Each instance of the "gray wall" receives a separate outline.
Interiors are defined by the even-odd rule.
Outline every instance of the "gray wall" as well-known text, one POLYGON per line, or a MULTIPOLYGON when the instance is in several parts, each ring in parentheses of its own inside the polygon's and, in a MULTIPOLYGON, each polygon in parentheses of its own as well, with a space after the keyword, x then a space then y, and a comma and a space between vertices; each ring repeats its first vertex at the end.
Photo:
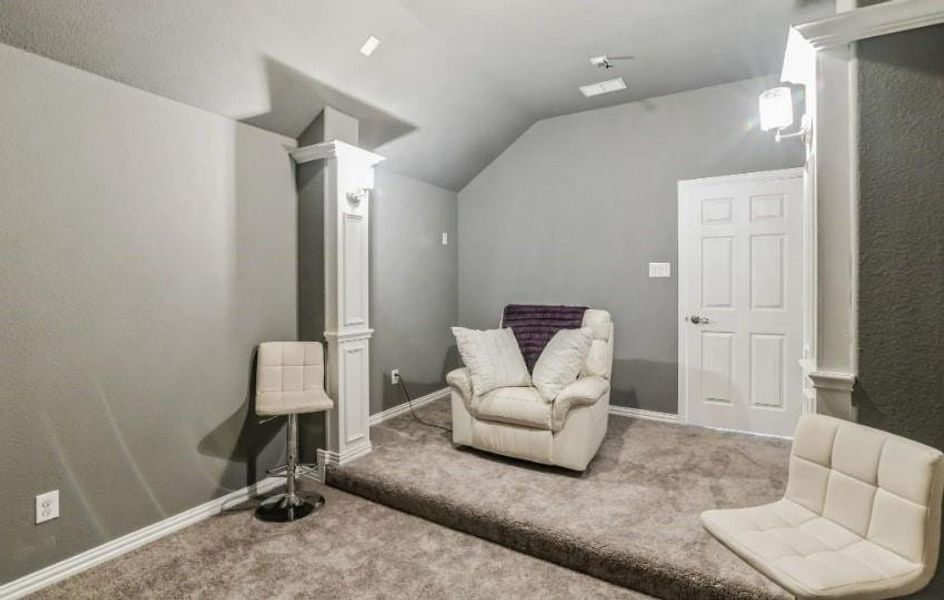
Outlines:
POLYGON ((647 262, 672 262, 674 274, 677 266, 677 180, 799 166, 803 163, 802 147, 795 139, 779 144, 756 127, 757 95, 777 82, 769 77, 723 85, 539 121, 459 193, 459 321, 466 326, 495 327, 503 304, 514 302, 582 304, 611 310, 617 327, 613 404, 667 412, 677 411, 677 280, 647 278, 647 262))
MULTIPOLYGON (((298 340, 324 342, 325 320, 325 304, 324 281, 325 272, 324 251, 324 192, 326 168, 323 161, 313 161, 296 166, 296 185, 298 200, 297 241, 298 263, 297 282, 298 340)), ((325 413, 314 413, 299 416, 299 457, 302 462, 317 463, 317 449, 325 446, 325 413)), ((323 128, 323 120, 319 117, 305 133, 317 128, 323 128)), ((299 145, 304 145, 304 134, 299 140, 299 145)))
POLYGON ((292 166, 282 145, 287 139, 4 46, 0 46, 0 277, 0 457, 0 584, 247 485, 280 459, 283 446, 277 422, 260 428, 248 413, 254 345, 266 339, 294 339, 296 331, 296 203, 292 166), (34 526, 34 495, 58 488, 61 494, 61 519, 34 526))
MULTIPOLYGON (((944 449, 944 243, 944 34, 944 25, 861 41, 858 45, 860 110, 859 317, 858 383, 854 397, 861 422, 944 449)), ((915 598, 944 598, 944 554, 933 582, 915 598)))
POLYGON ((444 387, 445 372, 458 364, 450 327, 457 323, 458 260, 456 239, 457 193, 386 171, 381 168, 376 171, 375 193, 371 200, 371 255, 370 294, 371 326, 375 331, 371 344, 371 414, 404 402, 401 392, 389 384, 389 370, 398 368, 412 395, 416 397, 444 387), (441 232, 448 232, 449 246, 441 246, 441 232))
POLYGON ((325 287, 324 230, 325 168, 324 161, 313 161, 296 166, 296 179, 298 199, 298 332, 300 340, 324 342, 325 322, 325 287))
POLYGON ((856 398, 861 421, 944 449, 944 222, 944 26, 938 26, 859 42, 860 141, 859 388, 856 398))

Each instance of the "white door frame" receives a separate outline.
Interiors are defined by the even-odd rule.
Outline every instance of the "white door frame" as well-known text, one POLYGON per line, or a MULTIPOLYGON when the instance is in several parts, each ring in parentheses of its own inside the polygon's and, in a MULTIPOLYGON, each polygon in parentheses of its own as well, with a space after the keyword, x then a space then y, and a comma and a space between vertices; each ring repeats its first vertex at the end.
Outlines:
MULTIPOLYGON (((677 201, 678 205, 677 222, 678 253, 677 268, 678 294, 677 319, 678 329, 678 414, 680 423, 688 424, 688 378, 687 351, 685 329, 682 325, 686 315, 685 305, 686 291, 685 285, 686 267, 685 260, 687 249, 684 227, 687 222, 687 217, 691 208, 683 199, 683 190, 688 187, 708 182, 715 183, 732 183, 748 181, 764 181, 805 176, 804 167, 792 168, 678 181, 677 186, 678 192, 677 201)), ((807 260, 803 259, 803 280, 805 288, 810 275, 807 260)), ((805 225, 809 217, 804 198, 801 219, 805 225)), ((808 249, 804 241, 804 257, 808 249)), ((809 404, 803 402, 805 413, 809 404)))

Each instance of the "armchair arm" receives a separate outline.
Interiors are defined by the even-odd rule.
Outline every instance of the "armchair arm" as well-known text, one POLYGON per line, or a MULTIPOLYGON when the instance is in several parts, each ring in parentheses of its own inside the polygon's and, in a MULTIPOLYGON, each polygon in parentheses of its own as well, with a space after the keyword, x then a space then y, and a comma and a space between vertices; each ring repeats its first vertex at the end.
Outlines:
POLYGON ((446 377, 446 381, 450 387, 458 391, 467 405, 471 402, 473 394, 472 382, 468 368, 463 367, 454 370, 448 373, 446 377))
POLYGON ((567 415, 571 409, 576 406, 596 404, 610 389, 610 382, 604 378, 597 376, 586 376, 578 379, 563 389, 554 400, 552 411, 552 429, 556 432, 562 428, 567 415))

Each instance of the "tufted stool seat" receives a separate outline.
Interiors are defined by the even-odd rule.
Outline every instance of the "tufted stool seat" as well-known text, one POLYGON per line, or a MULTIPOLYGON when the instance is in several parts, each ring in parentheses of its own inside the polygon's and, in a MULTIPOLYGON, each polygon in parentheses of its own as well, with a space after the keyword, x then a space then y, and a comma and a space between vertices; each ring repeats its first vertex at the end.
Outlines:
POLYGON ((784 498, 771 504, 750 508, 705 511, 700 517, 707 530, 742 558, 800 598, 842 598, 875 599, 895 597, 920 590, 930 581, 936 569, 939 547, 942 494, 944 490, 944 461, 939 450, 875 429, 821 415, 807 415, 799 421, 790 458, 788 484, 784 498))
POLYGON ((260 344, 258 352, 256 399, 255 413, 265 416, 297 414, 330 410, 333 406, 333 401, 326 393, 324 387, 324 378, 325 374, 323 348, 319 342, 268 342, 260 344))

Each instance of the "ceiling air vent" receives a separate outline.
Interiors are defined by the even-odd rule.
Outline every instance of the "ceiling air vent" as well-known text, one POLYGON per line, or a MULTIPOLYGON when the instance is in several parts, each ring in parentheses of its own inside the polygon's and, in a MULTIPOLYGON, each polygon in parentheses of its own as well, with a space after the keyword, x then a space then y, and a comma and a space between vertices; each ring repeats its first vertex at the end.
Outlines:
POLYGON ((585 97, 591 97, 599 95, 623 90, 627 87, 622 77, 588 85, 580 86, 579 89, 585 97))

